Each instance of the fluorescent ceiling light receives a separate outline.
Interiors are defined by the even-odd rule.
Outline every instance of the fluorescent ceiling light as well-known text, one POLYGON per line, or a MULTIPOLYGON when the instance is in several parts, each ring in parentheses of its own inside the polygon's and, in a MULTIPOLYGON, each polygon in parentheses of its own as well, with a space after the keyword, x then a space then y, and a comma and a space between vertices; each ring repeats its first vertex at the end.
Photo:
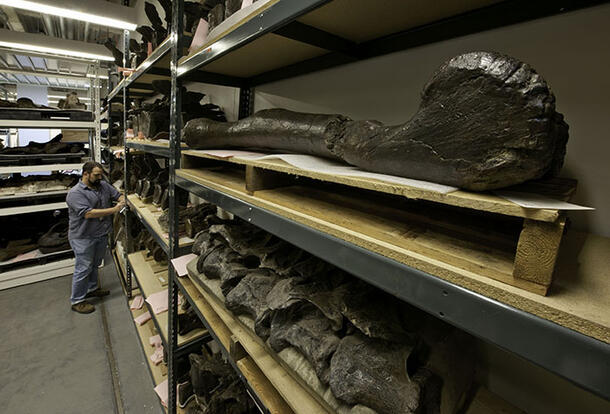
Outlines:
POLYGON ((100 75, 90 74, 85 75, 89 78, 107 79, 109 79, 109 77, 105 75, 100 75))
POLYGON ((0 40, 0 47, 4 47, 26 51, 30 51, 39 52, 47 54, 57 55, 71 57, 77 57, 96 60, 114 61, 114 58, 110 56, 83 52, 79 51, 52 48, 33 44, 29 44, 10 42, 0 40))
MULTIPOLYGON (((50 98, 65 99, 66 97, 67 96, 54 95, 48 95, 48 98, 50 98)), ((86 97, 79 97, 81 96, 77 97, 81 100, 90 100, 90 98, 86 97)))
POLYGON ((38 12, 42 14, 53 15, 92 23, 126 30, 134 31, 137 26, 136 24, 116 19, 79 11, 69 8, 57 7, 39 2, 24 0, 0 0, 0 5, 21 9, 38 12))

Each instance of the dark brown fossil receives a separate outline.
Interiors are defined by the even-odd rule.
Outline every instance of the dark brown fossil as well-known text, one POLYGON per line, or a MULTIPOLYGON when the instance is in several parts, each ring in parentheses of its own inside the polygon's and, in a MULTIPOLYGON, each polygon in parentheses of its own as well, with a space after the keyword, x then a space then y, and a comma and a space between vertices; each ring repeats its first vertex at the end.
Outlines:
POLYGON ((568 127, 561 114, 555 111, 555 98, 544 80, 528 65, 514 58, 494 52, 471 52, 453 58, 441 66, 424 88, 421 104, 416 114, 405 124, 387 127, 376 121, 354 121, 341 115, 306 114, 280 109, 263 110, 250 117, 231 123, 214 122, 206 119, 191 120, 185 125, 184 138, 189 147, 199 149, 242 148, 308 154, 344 161, 365 170, 446 184, 476 191, 496 189, 558 173, 562 165, 568 136, 568 127))

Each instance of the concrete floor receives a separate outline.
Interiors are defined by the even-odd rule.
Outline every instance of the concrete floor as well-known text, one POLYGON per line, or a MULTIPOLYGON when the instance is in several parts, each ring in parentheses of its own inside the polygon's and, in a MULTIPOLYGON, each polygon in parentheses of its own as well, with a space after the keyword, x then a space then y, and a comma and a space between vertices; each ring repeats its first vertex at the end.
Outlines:
POLYGON ((96 312, 84 315, 71 311, 69 303, 71 280, 68 276, 0 291, 0 338, 0 353, 2 360, 0 366, 0 400, 2 404, 0 411, 8 413, 61 413, 65 414, 156 413, 163 412, 153 389, 153 385, 132 319, 111 256, 107 255, 104 267, 100 269, 101 285, 112 293, 102 300, 95 299, 96 312))

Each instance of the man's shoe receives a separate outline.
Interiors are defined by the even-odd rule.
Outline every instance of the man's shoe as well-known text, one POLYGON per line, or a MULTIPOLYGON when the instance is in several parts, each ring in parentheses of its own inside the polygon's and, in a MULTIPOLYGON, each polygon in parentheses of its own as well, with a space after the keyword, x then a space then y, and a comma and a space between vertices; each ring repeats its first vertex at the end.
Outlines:
POLYGON ((93 305, 85 301, 72 305, 71 308, 74 311, 82 314, 86 314, 94 312, 95 308, 93 305))
POLYGON ((99 288, 86 294, 85 298, 99 297, 103 297, 109 295, 111 291, 107 290, 103 290, 99 288))

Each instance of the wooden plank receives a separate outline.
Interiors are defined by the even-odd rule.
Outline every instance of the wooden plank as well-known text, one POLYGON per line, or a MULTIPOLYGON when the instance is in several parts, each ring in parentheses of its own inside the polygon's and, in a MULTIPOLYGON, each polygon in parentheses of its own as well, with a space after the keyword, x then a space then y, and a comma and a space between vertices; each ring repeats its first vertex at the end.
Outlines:
POLYGON ((457 2, 450 0, 437 0, 432 2, 408 0, 392 1, 385 1, 377 6, 366 0, 335 0, 297 19, 299 21, 328 32, 359 43, 431 23, 498 2, 500 0, 465 0, 457 2))
MULTIPOLYGON (((163 374, 161 367, 162 363, 158 365, 154 365, 150 359, 150 356, 155 352, 155 348, 149 344, 149 339, 152 335, 151 326, 155 326, 154 325, 151 319, 141 326, 134 322, 138 337, 142 344, 146 357, 146 361, 152 373, 154 385, 157 385, 166 379, 166 375, 163 374)), ((140 310, 131 310, 132 318, 136 318, 147 311, 147 309, 144 305, 140 310)), ((129 300, 130 307, 133 300, 129 300)))
POLYGON ((284 400, 277 391, 250 357, 246 356, 235 363, 244 376, 248 381, 250 385, 257 395, 265 397, 261 399, 271 414, 289 414, 294 412, 284 400))
MULTIPOLYGON (((169 238, 168 234, 164 232, 159 223, 158 220, 162 213, 161 211, 152 212, 148 209, 148 205, 143 202, 136 194, 129 194, 127 197, 128 201, 136 211, 136 212, 150 227, 167 245, 169 242, 169 238)), ((186 237, 181 237, 179 241, 179 247, 186 247, 192 245, 193 239, 186 237)))
POLYGON ((539 284, 548 288, 551 284, 553 274, 561 240, 563 234, 566 221, 564 217, 553 223, 549 223, 531 220, 526 219, 518 243, 514 267, 513 276, 539 284))
POLYGON ((477 391, 471 403, 466 410, 464 414, 525 414, 525 412, 519 409, 488 390, 484 387, 480 387, 477 391))
MULTIPOLYGON (((550 296, 546 297, 514 287, 480 274, 477 269, 465 269, 445 263, 404 247, 400 244, 409 236, 395 230, 384 235, 377 226, 379 221, 368 218, 368 226, 354 226, 354 222, 359 221, 358 212, 353 209, 344 210, 339 206, 333 206, 333 216, 325 216, 326 210, 314 217, 311 212, 317 210, 304 198, 285 206, 281 198, 288 197, 286 188, 257 192, 255 197, 244 192, 243 174, 231 172, 223 173, 216 171, 178 170, 177 175, 270 211, 294 221, 303 224, 400 262, 490 298, 610 344, 610 313, 608 307, 610 295, 610 286, 607 282, 610 278, 610 239, 599 236, 572 231, 564 237, 558 258, 555 277, 550 296), (342 221, 334 222, 339 217, 342 221)), ((507 260, 500 257, 493 263, 489 263, 489 256, 485 256, 488 264, 501 268, 507 266, 507 260)), ((472 254, 473 261, 478 256, 472 254)), ((447 246, 450 251, 455 247, 447 246)))
MULTIPOLYGON (((193 157, 212 159, 234 164, 249 165, 256 167, 333 183, 391 194, 404 196, 411 199, 432 201, 432 202, 499 214, 550 222, 556 221, 559 216, 558 210, 544 209, 525 209, 510 201, 490 193, 477 193, 460 190, 446 194, 431 191, 400 184, 389 183, 373 179, 335 175, 326 173, 306 171, 292 166, 280 160, 243 160, 232 158, 225 158, 215 157, 196 150, 181 151, 184 158, 193 157)), ((193 168, 193 164, 184 164, 184 168, 193 168)))
MULTIPOLYGON (((169 150, 169 141, 163 140, 157 140, 157 141, 149 139, 127 139, 126 142, 129 143, 141 144, 153 146, 163 148, 168 148, 169 150)), ((181 143, 181 147, 186 148, 188 148, 186 144, 185 143, 181 143)), ((124 147, 118 147, 121 149, 124 147)), ((130 149, 133 150, 133 148, 130 149)))
POLYGON ((244 348, 240 343, 238 338, 232 335, 231 338, 230 344, 229 353, 231 357, 234 361, 238 361, 244 358, 248 355, 244 348))
MULTIPOLYGON (((144 298, 148 298, 151 294, 163 291, 167 291, 167 288, 162 286, 146 259, 145 253, 142 250, 128 255, 129 262, 136 277, 141 291, 144 298)), ((162 336, 167 340, 168 338, 168 312, 163 312, 159 314, 150 314, 156 319, 161 331, 162 336)), ((181 346, 198 338, 205 334, 205 329, 196 329, 185 335, 178 335, 178 345, 181 346)))
MULTIPOLYGON (((293 412, 284 400, 258 367, 252 360, 250 356, 245 356, 236 362, 236 364, 254 391, 270 412, 280 414, 288 414, 293 412)), ((232 333, 227 326, 216 313, 204 298, 199 287, 189 277, 178 278, 178 283, 180 283, 193 300, 194 304, 201 313, 218 338, 220 343, 226 350, 230 350, 232 337, 232 333)))
POLYGON ((290 176, 281 173, 252 166, 253 165, 246 165, 245 184, 246 190, 251 194, 258 190, 271 189, 290 184, 290 176))

